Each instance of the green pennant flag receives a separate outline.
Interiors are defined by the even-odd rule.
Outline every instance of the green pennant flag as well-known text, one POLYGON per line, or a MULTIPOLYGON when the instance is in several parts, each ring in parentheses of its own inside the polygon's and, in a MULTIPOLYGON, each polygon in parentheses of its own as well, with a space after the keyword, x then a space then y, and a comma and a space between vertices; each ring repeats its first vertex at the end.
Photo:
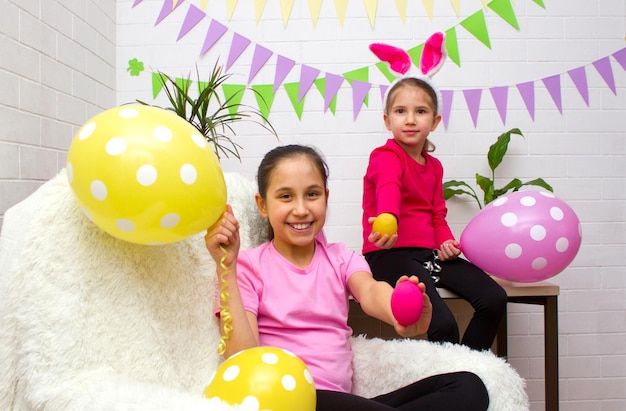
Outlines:
POLYGON ((488 33, 485 19, 483 10, 479 10, 479 11, 470 16, 463 20, 460 24, 473 35, 484 44, 491 49, 490 41, 488 33))
POLYGON ((389 82, 393 82, 396 78, 396 75, 393 74, 389 68, 388 64, 384 62, 378 62, 380 63, 376 63, 376 66, 387 79, 389 82))
POLYGON ((153 99, 157 99, 156 98, 162 89, 166 80, 166 75, 161 73, 156 72, 152 72, 152 87, 153 99))
POLYGON ((230 114, 234 117, 237 113, 239 107, 238 107, 243 97, 244 92, 246 85, 228 84, 223 84, 222 87, 225 99, 228 101, 228 109, 230 114))
POLYGON ((176 79, 175 77, 175 82, 178 87, 183 90, 187 91, 192 83, 192 80, 188 78, 184 78, 178 77, 176 79))
MULTIPOLYGON (((326 92, 325 87, 325 78, 322 77, 322 78, 315 79, 314 84, 322 96, 323 97, 325 97, 326 92)), ((337 98, 337 94, 334 95, 329 105, 329 108, 332 114, 335 115, 337 98)))
POLYGON ((410 57, 412 62, 415 66, 419 68, 420 66, 420 61, 424 46, 424 43, 423 43, 408 50, 407 51, 410 57))
POLYGON ((303 97, 299 103, 298 100, 298 95, 300 83, 298 81, 293 83, 286 83, 283 85, 285 89, 297 115, 300 121, 302 117, 303 108, 306 96, 303 97))
POLYGON ((486 5, 517 30, 520 30, 517 19, 512 6, 511 0, 493 0, 486 5))
POLYGON ((264 85, 253 85, 252 90, 254 91, 257 104, 259 110, 265 119, 269 118, 269 114, 274 100, 275 94, 273 91, 273 84, 266 84, 264 85))
MULTIPOLYGON (((352 84, 352 80, 358 80, 364 82, 369 82, 369 67, 365 66, 367 67, 360 68, 346 73, 342 73, 344 77, 351 86, 352 84)), ((368 107, 369 93, 365 96, 364 105, 368 107)))
POLYGON ((533 0, 534 2, 540 6, 545 9, 545 5, 543 1, 544 0, 533 0))
POLYGON ((445 31, 445 46, 448 57, 459 67, 461 66, 457 35, 455 27, 453 27, 445 31))

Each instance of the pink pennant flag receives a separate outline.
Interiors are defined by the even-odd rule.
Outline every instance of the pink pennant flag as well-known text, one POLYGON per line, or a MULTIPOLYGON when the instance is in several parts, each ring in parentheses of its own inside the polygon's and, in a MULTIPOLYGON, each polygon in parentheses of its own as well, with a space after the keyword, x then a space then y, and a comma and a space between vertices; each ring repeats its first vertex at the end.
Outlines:
POLYGON ((466 102, 468 108, 475 128, 476 129, 482 92, 482 89, 466 89, 468 90, 463 90, 463 92, 466 102))
POLYGON ((227 31, 227 27, 221 23, 214 19, 212 19, 206 34, 204 42, 201 50, 200 55, 204 55, 227 31))
POLYGON ((190 5, 190 6, 185 17, 176 41, 178 41, 183 37, 207 15, 203 11, 194 5, 190 5))
POLYGON ((325 113, 331 104, 339 89, 344 80, 344 76, 337 75, 330 73, 326 73, 325 80, 324 110, 325 113))
POLYGON ((616 89, 615 82, 613 74, 609 57, 608 56, 593 62, 594 66, 614 95, 616 95, 616 89))
POLYGON ((516 85, 517 88, 533 121, 535 116, 535 99, 534 86, 534 82, 530 82, 520 83, 516 85))
POLYGON ((163 3, 160 13, 155 23, 155 27, 157 25, 165 18, 175 9, 181 4, 182 4, 184 0, 181 0, 176 3, 176 5, 173 4, 173 0, 164 0, 163 3))
POLYGON ((267 62, 273 53, 273 52, 266 48, 258 44, 256 44, 251 64, 251 68, 248 79, 248 84, 250 83, 260 70, 267 62))
POLYGON ((225 69, 227 71, 229 70, 236 60, 240 57, 243 52, 251 42, 250 40, 239 34, 235 32, 233 35, 233 38, 231 42, 231 48, 230 48, 225 69))
POLYGON ((288 74, 295 64, 295 61, 287 58, 281 55, 278 55, 277 59, 275 76, 274 79, 274 83, 273 92, 275 92, 282 83, 288 74))
POLYGON ((589 101, 588 86, 585 68, 586 67, 582 66, 581 67, 570 70, 568 72, 569 75, 587 106, 589 106, 589 101))
POLYGON ((562 108, 561 88, 560 79, 560 74, 550 76, 541 80, 548 91, 553 101, 561 114, 563 113, 562 108))
POLYGON ((625 71, 626 69, 626 47, 614 53, 613 52, 613 56, 625 71))
POLYGON ((132 8, 133 8, 138 5, 138 4, 142 2, 142 0, 135 0, 131 7, 132 8))
POLYGON ((298 101, 299 103, 306 94, 319 74, 320 70, 314 68, 306 65, 302 65, 301 70, 300 79, 300 83, 298 95, 298 101))
POLYGON ((450 117, 451 110, 453 98, 453 90, 441 90, 442 98, 442 119, 445 127, 447 130, 450 117))
POLYGON ((508 86, 499 86, 490 88, 490 92, 498 112, 504 126, 506 123, 506 115, 508 99, 508 86))
POLYGON ((369 91, 371 87, 371 83, 354 79, 352 80, 353 100, 353 112, 354 114, 353 119, 356 120, 366 96, 369 91))

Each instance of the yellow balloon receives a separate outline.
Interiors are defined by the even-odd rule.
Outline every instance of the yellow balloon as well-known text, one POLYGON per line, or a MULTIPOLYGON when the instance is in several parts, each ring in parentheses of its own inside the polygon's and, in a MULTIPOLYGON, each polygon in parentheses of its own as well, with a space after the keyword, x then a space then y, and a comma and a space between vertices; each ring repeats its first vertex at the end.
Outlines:
POLYGON ((316 406, 316 393, 313 379, 308 369, 302 360, 289 351, 274 347, 265 346, 244 350, 230 357, 219 366, 204 392, 205 398, 217 398, 231 405, 244 405, 252 409, 279 411, 314 411, 316 406))
POLYGON ((226 185, 218 160, 205 138, 189 123, 172 112, 155 107, 140 105, 124 105, 103 112, 93 117, 83 125, 74 138, 68 151, 67 172, 70 185, 79 204, 89 219, 106 232, 120 239, 139 244, 165 244, 185 239, 206 229, 220 217, 226 206, 226 185))

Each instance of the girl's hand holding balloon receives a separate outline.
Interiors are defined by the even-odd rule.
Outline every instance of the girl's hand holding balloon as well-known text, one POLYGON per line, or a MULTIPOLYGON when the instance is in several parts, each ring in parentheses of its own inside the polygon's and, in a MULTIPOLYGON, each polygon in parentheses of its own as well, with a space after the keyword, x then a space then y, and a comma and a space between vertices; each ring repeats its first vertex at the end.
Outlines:
POLYGON ((459 242, 455 240, 447 240, 442 243, 438 250, 438 259, 442 261, 447 261, 452 260, 458 257, 461 253, 460 246, 459 242))
POLYGON ((207 249, 216 262, 222 261, 226 266, 230 266, 236 262, 240 246, 239 223, 233 214, 231 206, 229 204, 226 210, 214 225, 209 228, 205 236, 205 241, 207 249))

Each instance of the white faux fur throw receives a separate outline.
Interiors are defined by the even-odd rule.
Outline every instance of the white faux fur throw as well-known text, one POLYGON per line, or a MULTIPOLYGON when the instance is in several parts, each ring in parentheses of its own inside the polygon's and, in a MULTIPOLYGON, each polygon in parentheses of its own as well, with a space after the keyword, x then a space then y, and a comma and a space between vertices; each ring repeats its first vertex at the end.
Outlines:
MULTIPOLYGON (((159 246, 136 245, 113 238, 89 222, 77 206, 65 175, 63 171, 29 198, 6 212, 0 247, 0 410, 183 410, 228 411, 245 409, 203 398, 203 389, 222 359, 216 354, 220 331, 212 309, 216 291, 215 266, 204 246, 203 233, 181 242, 159 246)), ((355 352, 355 392, 362 395, 373 396, 435 373, 463 370, 473 371, 483 378, 490 394, 490 410, 505 411, 529 410, 523 380, 507 363, 491 354, 471 351, 463 347, 449 344, 444 346, 423 341, 407 340, 387 341, 358 337, 352 339, 355 352)), ((252 182, 235 174, 226 173, 229 201, 242 225, 242 247, 250 247, 265 240, 265 224, 256 211, 253 199, 255 188, 252 182)))

